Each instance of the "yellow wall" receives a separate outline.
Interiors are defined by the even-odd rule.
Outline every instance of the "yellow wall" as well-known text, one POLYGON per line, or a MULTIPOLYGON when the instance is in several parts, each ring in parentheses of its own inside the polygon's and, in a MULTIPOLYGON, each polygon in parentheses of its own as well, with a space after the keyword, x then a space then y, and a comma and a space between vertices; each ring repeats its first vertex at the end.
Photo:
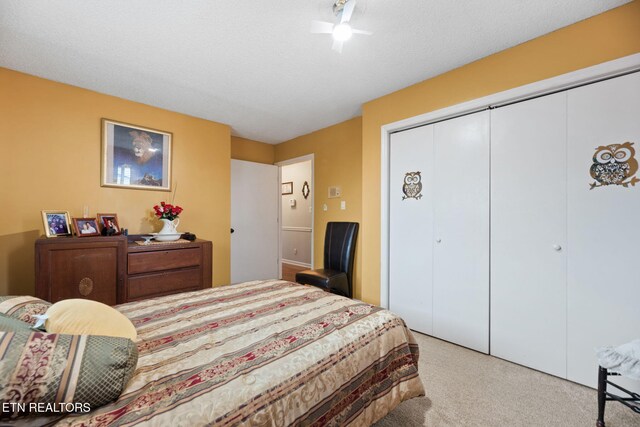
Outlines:
POLYGON ((44 232, 40 211, 44 209, 68 210, 72 216, 82 216, 83 206, 89 206, 90 215, 100 212, 117 212, 121 225, 134 233, 157 231, 160 225, 151 215, 151 206, 163 200, 170 200, 172 193, 100 187, 101 117, 173 132, 173 186, 178 185, 175 201, 186 209, 181 216, 180 230, 189 231, 214 242, 213 256, 214 284, 229 283, 230 173, 230 130, 228 126, 200 119, 0 68, 0 152, 2 156, 2 183, 0 187, 0 199, 3 205, 0 227, 0 294, 34 294, 34 240, 44 232))
MULTIPOLYGON (((362 117, 352 119, 288 141, 275 146, 275 157, 278 162, 310 154, 314 154, 314 231, 314 267, 321 268, 323 264, 323 248, 326 223, 330 221, 352 221, 361 223, 362 213, 362 165, 361 161, 362 145, 362 117), (342 197, 328 199, 328 186, 341 186, 342 197), (346 201, 347 210, 340 210, 340 201, 346 201), (323 211, 322 206, 326 203, 329 210, 323 211)), ((362 247, 359 234, 357 241, 354 280, 354 297, 360 298, 362 291, 361 269, 362 247)))
POLYGON ((243 160, 268 164, 274 164, 275 160, 275 147, 274 145, 239 137, 231 136, 231 159, 243 160))
POLYGON ((363 211, 362 220, 363 224, 361 252, 362 258, 362 298, 368 302, 378 304, 380 300, 380 130, 382 125, 460 103, 632 54, 640 52, 640 1, 636 1, 567 27, 412 86, 364 104, 363 109, 362 176, 363 211))

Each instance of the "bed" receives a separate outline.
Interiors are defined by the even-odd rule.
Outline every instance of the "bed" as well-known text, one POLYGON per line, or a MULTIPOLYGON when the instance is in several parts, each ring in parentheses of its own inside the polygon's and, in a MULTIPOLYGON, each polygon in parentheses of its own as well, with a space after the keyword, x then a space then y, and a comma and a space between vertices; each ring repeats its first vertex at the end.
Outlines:
POLYGON ((256 426, 315 426, 336 425, 368 426, 382 418, 402 401, 425 394, 418 372, 418 346, 401 318, 381 308, 328 293, 316 288, 279 280, 257 281, 152 299, 115 306, 131 320, 138 331, 138 364, 134 375, 117 401, 86 413, 47 420, 61 426, 177 425, 256 426))

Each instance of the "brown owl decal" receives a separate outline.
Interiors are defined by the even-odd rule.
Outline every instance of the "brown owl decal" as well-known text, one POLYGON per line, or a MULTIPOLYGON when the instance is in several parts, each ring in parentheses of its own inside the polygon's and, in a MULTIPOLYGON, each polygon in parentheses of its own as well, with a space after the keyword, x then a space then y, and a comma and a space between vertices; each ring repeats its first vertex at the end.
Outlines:
POLYGON ((635 158, 635 150, 633 147, 634 143, 628 141, 621 144, 614 144, 597 147, 593 159, 593 163, 590 169, 590 175, 597 181, 590 184, 590 189, 611 185, 620 185, 624 187, 633 186, 640 181, 635 175, 638 170, 638 162, 635 158))
POLYGON ((422 196, 421 192, 422 188, 421 177, 421 171, 415 172, 409 172, 405 174, 402 190, 404 194, 402 200, 414 198, 419 200, 422 196))

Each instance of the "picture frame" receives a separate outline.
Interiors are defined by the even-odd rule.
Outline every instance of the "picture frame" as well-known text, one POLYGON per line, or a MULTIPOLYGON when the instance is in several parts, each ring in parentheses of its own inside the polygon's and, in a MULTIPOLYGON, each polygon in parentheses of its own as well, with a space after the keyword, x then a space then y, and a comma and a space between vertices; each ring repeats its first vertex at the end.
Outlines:
POLYGON ((121 235, 121 229, 118 221, 117 214, 113 213, 97 213, 97 221, 99 225, 101 234, 106 236, 121 235))
POLYGON ((293 182, 283 182, 282 184, 281 191, 282 189, 281 193, 282 195, 286 195, 293 194, 293 182))
POLYGON ((52 210, 41 210, 44 230, 47 238, 65 236, 72 236, 72 231, 70 217, 68 211, 52 210))
POLYGON ((103 118, 101 122, 102 145, 101 158, 101 186, 108 187, 162 191, 171 191, 171 179, 172 133, 103 118))
POLYGON ((72 218, 75 231, 77 237, 100 236, 100 229, 97 223, 97 218, 72 218))

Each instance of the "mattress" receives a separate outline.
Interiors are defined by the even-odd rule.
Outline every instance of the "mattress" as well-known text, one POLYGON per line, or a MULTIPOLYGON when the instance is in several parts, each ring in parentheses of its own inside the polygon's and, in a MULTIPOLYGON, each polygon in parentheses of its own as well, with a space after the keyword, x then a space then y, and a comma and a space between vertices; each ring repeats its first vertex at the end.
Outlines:
POLYGON ((61 426, 179 425, 254 426, 314 426, 337 425, 368 426, 383 417, 402 401, 425 394, 418 372, 418 345, 401 318, 382 308, 331 294, 315 288, 284 281, 271 280, 250 282, 124 304, 115 307, 132 321, 138 332, 139 359, 135 374, 118 400, 85 414, 69 415, 54 421, 61 426))

